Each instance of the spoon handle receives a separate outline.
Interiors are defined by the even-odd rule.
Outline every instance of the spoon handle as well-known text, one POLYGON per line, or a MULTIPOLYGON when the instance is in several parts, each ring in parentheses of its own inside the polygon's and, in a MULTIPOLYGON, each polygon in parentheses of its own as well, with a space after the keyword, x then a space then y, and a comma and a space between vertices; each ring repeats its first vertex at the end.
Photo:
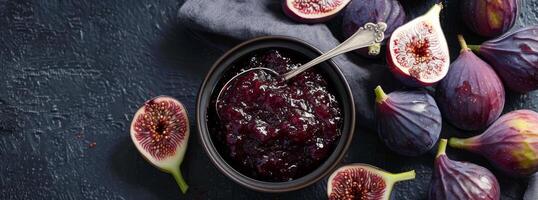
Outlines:
POLYGON ((379 54, 379 44, 384 38, 384 32, 387 27, 386 23, 380 22, 376 24, 372 23, 367 23, 362 27, 359 28, 353 35, 336 47, 332 49, 318 57, 303 65, 295 69, 290 71, 283 75, 284 79, 288 80, 308 69, 337 55, 351 51, 357 49, 365 47, 377 45, 377 49, 374 49, 374 54, 379 54))

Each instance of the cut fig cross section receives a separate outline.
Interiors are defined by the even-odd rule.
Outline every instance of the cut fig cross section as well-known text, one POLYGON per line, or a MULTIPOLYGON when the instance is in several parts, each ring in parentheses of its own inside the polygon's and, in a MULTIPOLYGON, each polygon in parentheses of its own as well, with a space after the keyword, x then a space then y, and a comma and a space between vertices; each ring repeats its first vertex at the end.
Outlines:
POLYGON ((180 188, 183 193, 187 192, 188 186, 182 176, 180 169, 186 150, 189 136, 189 124, 186 110, 184 106, 177 100, 171 97, 164 96, 160 96, 145 102, 143 106, 137 111, 133 119, 130 130, 131 138, 136 147, 143 157, 153 165, 161 170, 173 175, 180 188))
POLYGON ((387 44, 387 61, 391 70, 396 77, 405 84, 412 87, 425 86, 429 86, 441 80, 447 74, 450 62, 448 46, 439 21, 439 15, 442 8, 442 4, 436 4, 425 14, 405 24, 394 31, 387 44))
POLYGON ((414 179, 415 177, 415 171, 413 170, 406 172, 395 174, 390 173, 370 165, 359 163, 347 165, 338 169, 329 177, 327 187, 327 192, 329 200, 352 200, 357 199, 380 200, 388 200, 390 196, 393 186, 396 182, 414 179))

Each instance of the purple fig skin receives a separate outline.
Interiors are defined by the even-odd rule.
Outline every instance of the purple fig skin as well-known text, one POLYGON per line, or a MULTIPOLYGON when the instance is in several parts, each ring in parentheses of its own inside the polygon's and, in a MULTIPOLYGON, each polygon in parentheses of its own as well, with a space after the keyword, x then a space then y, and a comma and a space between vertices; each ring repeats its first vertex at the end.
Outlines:
POLYGON ((518 15, 519 5, 519 0, 465 0, 461 2, 462 19, 472 31, 482 36, 489 37, 499 36, 508 31, 514 25, 518 15))
POLYGON ((434 169, 431 182, 429 196, 429 200, 451 200, 455 199, 466 200, 496 200, 500 199, 500 187, 496 178, 488 169, 472 163, 450 160, 445 152, 447 139, 442 139, 439 146, 439 151, 434 164, 434 169))
POLYGON ((485 128, 496 120, 501 115, 505 102, 505 91, 502 82, 490 65, 483 61, 467 48, 462 36, 459 36, 463 46, 459 56, 450 66, 448 74, 440 83, 437 88, 436 99, 442 114, 445 119, 458 128, 466 130, 477 130, 485 128))
POLYGON ((490 64, 502 79, 507 87, 512 90, 517 92, 524 93, 538 89, 538 26, 530 26, 532 27, 523 28, 504 35, 496 39, 491 40, 484 42, 481 46, 469 45, 469 47, 490 64))
POLYGON ((378 133, 381 139, 389 149, 399 154, 407 156, 417 156, 425 153, 433 147, 439 138, 442 126, 442 118, 439 110, 433 98, 425 91, 397 91, 386 95, 379 86, 375 89, 376 95, 376 113, 378 121, 378 133))
MULTIPOLYGON (((385 39, 389 38, 394 30, 406 21, 406 15, 402 6, 398 0, 354 0, 345 8, 342 22, 342 34, 344 38, 348 38, 356 32, 361 27, 370 22, 384 22, 387 24, 387 28, 384 33, 385 39)), ((371 58, 376 56, 372 56, 368 54, 368 48, 364 48, 354 51, 363 56, 371 58)), ((385 40, 381 43, 385 45, 385 40)))
POLYGON ((479 154, 485 157, 496 167, 507 174, 514 177, 526 177, 538 171, 538 113, 530 110, 517 110, 508 113, 502 116, 495 122, 484 132, 480 135, 465 139, 451 138, 449 144, 451 147, 463 149, 479 154))

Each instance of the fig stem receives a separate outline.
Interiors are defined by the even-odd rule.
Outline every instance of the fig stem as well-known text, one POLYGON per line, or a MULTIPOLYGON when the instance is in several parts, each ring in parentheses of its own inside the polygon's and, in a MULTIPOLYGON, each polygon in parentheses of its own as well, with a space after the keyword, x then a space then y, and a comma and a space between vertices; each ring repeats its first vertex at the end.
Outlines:
POLYGON ((450 138, 448 142, 449 146, 454 147, 452 148, 456 148, 465 149, 466 145, 465 144, 465 139, 455 138, 450 138))
POLYGON ((473 51, 478 53, 480 49, 480 45, 467 45, 469 49, 471 49, 473 51))
POLYGON ((376 97, 376 101, 377 103, 381 103, 387 99, 388 97, 385 93, 381 87, 382 86, 378 86, 374 89, 376 97))
POLYGON ((441 139, 439 143, 438 151, 436 157, 437 158, 442 155, 446 155, 447 139, 441 139))
POLYGON ((381 45, 380 43, 376 43, 368 47, 368 53, 369 55, 374 56, 379 55, 381 49, 381 45))
POLYGON ((468 47, 466 42, 464 38, 461 34, 458 34, 457 37, 461 48, 460 52, 467 51, 471 49, 468 47))
POLYGON ((404 181, 406 180, 410 180, 415 178, 416 174, 414 170, 410 170, 412 171, 403 172, 403 173, 392 174, 392 175, 394 182, 404 181))
POLYGON ((183 194, 185 194, 189 187, 185 181, 180 170, 179 169, 177 170, 172 170, 171 173, 179 186, 183 194))

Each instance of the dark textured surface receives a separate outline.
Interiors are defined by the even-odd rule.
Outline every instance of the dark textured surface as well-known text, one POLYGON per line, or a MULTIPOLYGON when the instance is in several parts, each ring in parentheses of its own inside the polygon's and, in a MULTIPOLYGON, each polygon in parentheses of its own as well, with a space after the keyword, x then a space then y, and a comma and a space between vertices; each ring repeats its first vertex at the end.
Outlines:
MULTIPOLYGON (((144 100, 160 94, 170 95, 185 103, 189 112, 194 110, 195 95, 204 75, 221 52, 199 39, 178 22, 176 15, 182 2, 170 0, 155 1, 145 0, 75 1, 46 0, 40 1, 18 0, 0 0, 0 159, 0 199, 220 199, 230 197, 237 199, 278 198, 301 199, 325 199, 325 181, 300 191, 283 194, 262 194, 242 188, 225 177, 212 166, 199 144, 194 127, 182 171, 191 188, 187 195, 181 195, 171 176, 155 169, 138 155, 129 138, 129 126, 132 115, 144 100)), ((344 162, 365 162, 396 172, 412 169, 417 170, 417 180, 397 184, 394 199, 425 199, 432 168, 433 154, 412 158, 397 156, 381 144, 375 133, 360 129, 344 162)), ((481 40, 473 37, 461 25, 456 1, 449 1, 443 20, 454 59, 458 49, 453 33, 464 32, 470 42, 481 40)), ((538 91, 523 95, 508 92, 505 112, 520 108, 538 109, 538 91)), ((493 170, 501 182, 502 199, 521 199, 527 181, 508 178, 493 170)), ((521 13, 516 26, 538 24, 538 0, 523 0, 521 13)), ((448 155, 453 159, 473 161, 492 169, 482 158, 450 149, 448 155)), ((404 4, 412 17, 422 13, 431 3, 420 6, 404 4)), ((447 125, 443 134, 458 132, 447 125)))

